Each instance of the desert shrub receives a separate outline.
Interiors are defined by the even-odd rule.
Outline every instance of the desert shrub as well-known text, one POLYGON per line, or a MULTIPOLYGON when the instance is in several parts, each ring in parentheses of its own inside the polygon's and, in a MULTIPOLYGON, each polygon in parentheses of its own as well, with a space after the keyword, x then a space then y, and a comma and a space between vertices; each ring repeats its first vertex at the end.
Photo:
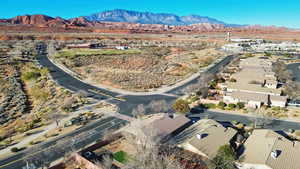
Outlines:
POLYGON ((26 72, 22 74, 22 77, 21 77, 23 81, 34 80, 38 79, 41 75, 40 72, 32 71, 28 72, 26 72))
POLYGON ((148 47, 150 48, 145 48, 145 51, 151 55, 151 56, 155 56, 160 57, 168 55, 171 51, 169 48, 161 47, 148 47))
POLYGON ((179 100, 176 100, 174 104, 173 103, 172 107, 177 113, 187 113, 191 110, 190 109, 188 102, 182 99, 177 99, 179 100))
POLYGON ((12 147, 10 150, 12 151, 10 152, 16 152, 20 151, 20 149, 16 147, 12 147))
POLYGON ((35 123, 31 122, 26 122, 28 123, 24 123, 22 126, 16 127, 16 131, 20 132, 21 133, 28 131, 34 128, 35 127, 35 123))
POLYGON ((49 70, 46 68, 42 68, 41 70, 40 68, 40 72, 41 76, 45 77, 46 76, 49 74, 49 70))
POLYGON ((49 93, 43 89, 38 86, 33 86, 35 87, 32 87, 30 91, 31 91, 30 94, 37 100, 44 101, 42 102, 46 101, 49 96, 49 93))

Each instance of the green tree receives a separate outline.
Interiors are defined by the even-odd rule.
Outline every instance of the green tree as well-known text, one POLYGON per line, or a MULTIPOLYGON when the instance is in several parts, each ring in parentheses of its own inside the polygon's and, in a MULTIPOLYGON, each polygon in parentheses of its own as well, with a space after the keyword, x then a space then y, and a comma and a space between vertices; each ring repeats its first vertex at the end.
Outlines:
POLYGON ((236 155, 234 151, 231 147, 230 145, 225 145, 220 147, 217 154, 211 161, 209 168, 212 169, 236 169, 235 165, 236 155))
POLYGON ((238 102, 237 105, 238 110, 239 109, 243 109, 245 107, 245 103, 241 102, 238 102))
POLYGON ((225 103, 221 101, 220 101, 218 105, 218 106, 220 109, 224 109, 226 107, 226 103, 225 103))
POLYGON ((190 108, 188 102, 182 99, 177 99, 179 100, 176 100, 174 104, 173 103, 172 107, 177 113, 186 113, 190 111, 190 108))
POLYGON ((236 105, 234 104, 228 104, 228 108, 231 110, 236 108, 236 105))

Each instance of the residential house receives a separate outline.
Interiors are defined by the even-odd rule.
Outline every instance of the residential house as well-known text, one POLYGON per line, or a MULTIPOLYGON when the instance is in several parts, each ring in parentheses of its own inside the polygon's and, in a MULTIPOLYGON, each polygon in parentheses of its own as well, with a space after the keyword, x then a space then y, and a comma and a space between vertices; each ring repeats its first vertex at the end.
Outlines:
POLYGON ((285 107, 287 102, 287 96, 278 96, 263 94, 259 93, 255 93, 238 91, 233 91, 235 92, 226 93, 223 97, 223 101, 227 103, 233 103, 235 104, 239 102, 242 102, 247 104, 246 106, 248 107, 259 108, 263 105, 268 105, 278 107, 285 107))
POLYGON ((239 169, 300 169, 300 163, 299 159, 300 155, 300 143, 291 141, 277 133, 271 130, 263 129, 259 129, 253 131, 253 132, 243 145, 240 150, 242 154, 241 155, 242 161, 239 165, 239 169))
POLYGON ((189 126, 191 123, 190 119, 183 115, 175 116, 164 115, 163 117, 159 119, 154 121, 150 124, 153 128, 157 130, 160 136, 163 137, 174 135, 180 132, 189 126))
POLYGON ((202 119, 195 123, 191 126, 179 134, 174 137, 172 141, 174 141, 177 145, 177 146, 182 148, 200 155, 211 159, 211 158, 215 157, 220 147, 224 145, 230 145, 234 147, 238 146, 235 141, 235 139, 237 136, 237 131, 232 128, 228 127, 228 128, 224 127, 219 123, 213 120, 207 119, 202 119))
POLYGON ((275 74, 272 70, 272 63, 269 59, 263 58, 251 57, 253 58, 249 58, 241 60, 240 65, 241 70, 238 72, 232 75, 231 79, 232 78, 236 80, 236 82, 227 82, 224 88, 225 92, 223 99, 224 102, 229 103, 235 103, 242 102, 246 103, 247 107, 259 108, 263 105, 274 106, 285 107, 287 102, 287 97, 282 95, 282 90, 278 86, 278 81, 275 74))
MULTIPOLYGON (((161 113, 159 114, 151 115, 142 119, 139 120, 124 128, 124 131, 131 134, 136 135, 140 132, 146 134, 150 132, 155 132, 155 135, 157 135, 164 139, 166 139, 180 132, 192 124, 191 120, 183 115, 175 116, 168 116, 167 114, 161 113), (136 130, 139 129, 139 131, 136 130)), ((152 134, 154 133, 149 133, 152 134)))

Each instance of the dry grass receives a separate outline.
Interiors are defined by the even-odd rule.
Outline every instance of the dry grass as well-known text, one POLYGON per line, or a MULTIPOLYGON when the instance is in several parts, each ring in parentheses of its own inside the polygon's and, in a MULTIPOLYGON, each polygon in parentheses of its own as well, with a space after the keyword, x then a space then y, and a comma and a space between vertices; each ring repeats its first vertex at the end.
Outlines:
POLYGON ((189 47, 172 48, 164 47, 145 47, 140 49, 120 50, 107 50, 81 49, 63 50, 59 52, 55 59, 77 73, 83 78, 96 83, 134 91, 146 91, 167 85, 171 85, 186 78, 197 71, 201 68, 210 64, 217 58, 224 55, 224 53, 219 52, 212 48, 200 50, 193 49, 189 47))

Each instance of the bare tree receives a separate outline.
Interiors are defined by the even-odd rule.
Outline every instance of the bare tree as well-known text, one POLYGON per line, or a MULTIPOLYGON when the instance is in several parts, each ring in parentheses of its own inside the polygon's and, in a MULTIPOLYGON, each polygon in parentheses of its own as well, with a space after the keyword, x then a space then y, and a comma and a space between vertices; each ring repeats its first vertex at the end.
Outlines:
POLYGON ((76 94, 76 96, 80 97, 81 98, 87 97, 88 95, 88 93, 87 92, 83 90, 79 90, 76 94))
POLYGON ((167 112, 170 108, 170 107, 165 100, 154 100, 152 101, 151 101, 149 105, 148 105, 151 112, 158 113, 163 113, 167 112))
POLYGON ((49 148, 43 149, 39 147, 37 147, 33 149, 32 150, 33 153, 27 153, 30 155, 28 155, 23 159, 26 163, 26 167, 28 168, 33 166, 36 167, 41 167, 42 169, 47 168, 49 168, 51 164, 51 162, 50 160, 53 155, 52 149, 49 148))
POLYGON ((75 102, 76 102, 76 100, 72 95, 71 97, 67 97, 64 101, 62 107, 62 109, 66 110, 70 110, 75 102))
POLYGON ((249 119, 253 121, 253 126, 254 128, 261 127, 266 127, 264 126, 268 125, 272 124, 273 121, 274 120, 266 115, 266 110, 265 108, 261 108, 255 109, 250 108, 248 111, 252 114, 252 117, 249 119))
POLYGON ((139 104, 137 107, 132 110, 132 112, 133 116, 137 118, 140 117, 144 116, 146 112, 146 109, 144 105, 143 104, 139 104))
POLYGON ((53 40, 49 42, 48 45, 47 49, 48 55, 49 56, 54 56, 56 54, 55 41, 54 42, 53 40))
POLYGON ((276 75, 279 81, 284 82, 288 82, 286 81, 292 80, 292 73, 288 71, 287 67, 285 63, 281 61, 276 61, 278 62, 273 63, 273 67, 272 68, 276 75))
POLYGON ((181 165, 175 160, 171 160, 169 156, 165 154, 160 152, 161 140, 161 138, 158 133, 154 128, 150 127, 145 127, 142 120, 139 120, 132 123, 131 126, 134 130, 135 135, 129 134, 125 134, 125 138, 131 143, 134 144, 135 149, 137 155, 124 166, 124 169, 182 169, 181 165))
POLYGON ((288 80, 290 81, 287 81, 284 87, 284 94, 288 95, 290 97, 288 98, 295 99, 300 98, 300 83, 299 83, 292 81, 288 80))
POLYGON ((202 96, 203 97, 207 97, 209 87, 209 83, 212 79, 213 81, 214 75, 210 73, 207 73, 202 75, 201 76, 196 83, 189 85, 182 90, 183 93, 188 94, 193 93, 197 93, 197 94, 202 96))
POLYGON ((96 161, 95 164, 96 166, 102 169, 111 169, 113 165, 113 159, 108 155, 104 155, 102 159, 102 161, 96 161))
POLYGON ((62 118, 65 116, 59 113, 52 113, 48 115, 48 117, 50 120, 54 120, 56 123, 57 128, 59 125, 59 123, 61 119, 62 118))

